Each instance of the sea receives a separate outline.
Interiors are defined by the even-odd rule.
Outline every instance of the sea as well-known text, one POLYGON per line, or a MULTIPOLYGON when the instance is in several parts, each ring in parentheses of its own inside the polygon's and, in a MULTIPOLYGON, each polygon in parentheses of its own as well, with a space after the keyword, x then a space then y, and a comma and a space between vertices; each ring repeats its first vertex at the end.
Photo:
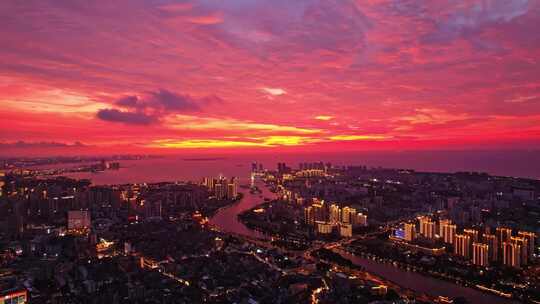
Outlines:
POLYGON ((460 172, 467 171, 484 172, 494 175, 540 179, 540 151, 417 151, 371 152, 315 153, 285 153, 189 155, 167 156, 137 160, 128 160, 120 161, 121 166, 120 170, 110 170, 96 173, 86 172, 65 174, 70 177, 90 179, 95 185, 174 181, 197 181, 205 177, 216 177, 220 175, 227 177, 238 177, 242 180, 250 177, 251 163, 256 162, 262 164, 265 169, 276 169, 278 162, 283 162, 294 169, 302 162, 317 162, 322 161, 337 166, 362 165, 362 166, 407 169, 431 172, 460 172))

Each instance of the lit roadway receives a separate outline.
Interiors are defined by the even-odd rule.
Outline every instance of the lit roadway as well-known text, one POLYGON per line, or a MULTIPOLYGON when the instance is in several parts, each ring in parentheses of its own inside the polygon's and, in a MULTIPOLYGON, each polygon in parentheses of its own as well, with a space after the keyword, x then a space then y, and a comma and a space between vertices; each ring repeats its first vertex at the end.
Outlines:
MULTIPOLYGON (((271 241, 235 233, 225 232, 225 233, 262 248, 269 249, 273 249, 283 254, 288 254, 292 256, 301 257, 307 262, 316 263, 320 261, 332 265, 332 271, 335 271, 347 273, 354 277, 381 285, 385 285, 403 295, 412 296, 419 300, 432 302, 436 299, 427 295, 413 292, 383 278, 374 275, 367 272, 342 266, 332 261, 322 260, 312 255, 313 252, 323 248, 330 250, 338 248, 351 243, 357 240, 375 237, 378 234, 385 233, 390 227, 386 226, 383 231, 378 231, 366 235, 358 236, 329 243, 325 243, 319 242, 307 250, 303 251, 289 250, 271 244, 271 241)), ((291 269, 283 269, 265 259, 262 258, 253 252, 248 252, 258 260, 273 269, 283 274, 289 274, 304 273, 308 270, 303 266, 291 269)), ((316 304, 318 294, 329 288, 325 288, 315 289, 312 298, 316 304)), ((217 227, 212 228, 219 231, 217 227)))

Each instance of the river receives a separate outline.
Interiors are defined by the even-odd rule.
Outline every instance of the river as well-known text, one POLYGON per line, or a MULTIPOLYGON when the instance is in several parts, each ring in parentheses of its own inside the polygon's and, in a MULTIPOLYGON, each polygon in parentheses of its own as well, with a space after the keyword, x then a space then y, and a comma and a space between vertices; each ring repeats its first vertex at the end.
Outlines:
POLYGON ((408 271, 395 267, 390 264, 381 263, 351 254, 342 250, 335 250, 337 253, 350 260, 356 265, 361 266, 367 271, 373 274, 393 282, 396 284, 408 289, 434 296, 463 297, 471 303, 482 303, 499 304, 518 303, 511 300, 507 299, 466 287, 454 284, 453 283, 430 277, 414 272, 408 271))
POLYGON ((276 195, 268 190, 268 188, 261 182, 257 182, 256 185, 262 190, 261 194, 256 193, 252 194, 248 189, 242 189, 241 191, 244 196, 239 202, 231 206, 225 207, 218 211, 210 220, 210 224, 218 227, 221 231, 234 233, 252 237, 265 237, 262 233, 248 228, 239 220, 237 215, 258 205, 264 202, 264 198, 274 199, 276 195))
MULTIPOLYGON (((338 251, 341 255, 350 260, 355 264, 361 266, 367 271, 373 274, 393 282, 396 284, 408 289, 434 296, 464 297, 471 303, 481 303, 502 304, 515 303, 509 300, 473 289, 430 277, 417 273, 408 271, 394 267, 388 264, 384 264, 349 254, 343 251, 338 251)), ((258 181, 257 186, 262 190, 262 194, 251 194, 247 189, 243 189, 244 196, 242 200, 232 206, 226 207, 217 212, 210 220, 211 224, 217 227, 222 231, 234 233, 251 237, 264 237, 260 232, 247 228, 244 224, 239 221, 237 215, 246 210, 250 209, 263 202, 263 197, 274 198, 275 194, 269 191, 267 187, 262 183, 258 181)))

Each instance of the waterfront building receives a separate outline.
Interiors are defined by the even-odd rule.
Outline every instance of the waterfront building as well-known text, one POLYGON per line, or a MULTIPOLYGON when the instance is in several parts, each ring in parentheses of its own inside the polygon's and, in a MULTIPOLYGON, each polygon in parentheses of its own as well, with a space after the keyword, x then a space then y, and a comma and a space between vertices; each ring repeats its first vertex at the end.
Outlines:
POLYGON ((405 240, 411 242, 409 241, 413 241, 416 237, 416 228, 414 223, 405 223, 404 226, 405 236, 405 240))
POLYGON ((203 180, 203 185, 210 190, 213 190, 214 188, 215 179, 213 178, 205 177, 203 180))
POLYGON ((306 224, 311 226, 315 224, 314 208, 311 206, 304 208, 304 216, 305 222, 306 224))
POLYGON ((219 199, 223 199, 225 198, 227 193, 225 192, 227 191, 226 184, 219 182, 221 183, 216 183, 214 186, 214 193, 216 198, 219 199))
POLYGON ((461 234, 456 234, 455 236, 454 253, 465 258, 470 258, 471 254, 470 255, 471 243, 471 239, 469 235, 461 234))
POLYGON ((483 242, 489 246, 489 259, 491 262, 500 260, 499 259, 499 255, 498 257, 499 251, 499 244, 496 236, 492 234, 488 234, 486 233, 482 235, 483 241, 483 242))
POLYGON ((516 237, 511 237, 510 241, 515 244, 519 245, 520 247, 520 261, 522 265, 524 265, 528 264, 528 260, 529 246, 527 239, 523 237, 515 236, 516 237))
POLYGON ((317 221, 315 222, 317 225, 317 231, 319 234, 323 234, 327 235, 332 233, 333 229, 333 225, 330 223, 321 221, 317 221))
POLYGON ((340 232, 340 236, 345 237, 352 237, 352 225, 350 224, 340 224, 339 227, 340 232))
POLYGON ((227 198, 233 200, 231 199, 235 199, 238 195, 238 188, 237 183, 233 181, 233 182, 228 184, 227 191, 227 198))
POLYGON ((330 208, 329 213, 330 219, 329 217, 330 222, 335 223, 336 223, 340 222, 341 218, 341 208, 335 204, 333 204, 328 208, 330 208))
POLYGON ((498 240, 498 242, 502 244, 504 242, 509 242, 512 235, 512 230, 511 228, 501 227, 497 227, 496 229, 496 233, 498 240))
POLYGON ((342 218, 341 222, 349 224, 352 223, 352 220, 351 220, 353 216, 356 216, 356 209, 348 207, 343 207, 342 210, 341 215, 342 213, 342 218))
POLYGON ((470 236, 472 242, 478 242, 479 240, 479 232, 477 230, 473 229, 464 229, 463 232, 466 235, 470 236))
POLYGON ((520 268, 521 266, 521 247, 519 244, 510 242, 503 242, 502 245, 502 260, 503 264, 509 267, 520 268))
POLYGON ((327 221, 328 219, 328 209, 322 200, 320 203, 315 203, 312 205, 314 214, 314 217, 316 221, 327 221))
POLYGON ((528 242, 528 255, 529 259, 533 257, 535 249, 535 243, 536 235, 534 232, 522 231, 518 231, 518 236, 525 238, 528 242))
POLYGON ((440 219, 438 225, 438 233, 439 237, 443 238, 444 234, 444 226, 451 225, 452 223, 453 222, 449 219, 440 219))
POLYGON ((419 217, 420 229, 420 234, 424 237, 428 239, 434 239, 435 237, 435 224, 430 218, 426 217, 419 217))
POLYGON ((452 224, 447 224, 443 226, 443 232, 442 237, 443 235, 443 241, 448 244, 453 244, 454 242, 457 226, 452 224))
POLYGON ((484 267, 488 266, 489 262, 489 246, 486 244, 474 242, 473 245, 473 258, 472 260, 475 265, 484 267))

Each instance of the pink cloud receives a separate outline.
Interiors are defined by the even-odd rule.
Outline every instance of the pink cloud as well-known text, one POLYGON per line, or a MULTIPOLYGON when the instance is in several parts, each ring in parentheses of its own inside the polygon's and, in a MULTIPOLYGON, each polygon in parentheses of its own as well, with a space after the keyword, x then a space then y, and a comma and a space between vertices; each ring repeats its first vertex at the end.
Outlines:
POLYGON ((540 19, 540 4, 523 0, 506 3, 466 1, 449 3, 440 1, 276 1, 200 1, 168 2, 157 5, 149 1, 75 4, 50 1, 28 4, 7 1, 0 3, 0 96, 3 120, 0 141, 59 142, 81 141, 96 146, 118 143, 137 147, 165 139, 189 142, 227 137, 246 142, 262 142, 277 138, 279 142, 317 145, 325 149, 336 149, 340 143, 349 149, 403 146, 417 148, 445 146, 479 147, 486 137, 500 143, 521 142, 537 148, 540 111, 540 41, 535 31, 540 19), (189 115, 192 128, 179 128, 177 115, 189 115), (152 97, 152 93, 170 92, 174 98, 152 97), (354 139, 337 143, 326 141, 330 137, 354 139), (298 135, 294 128, 318 131, 298 135), (380 136, 385 140, 365 140, 366 136, 380 136), (327 120, 313 117, 333 117, 327 120))

